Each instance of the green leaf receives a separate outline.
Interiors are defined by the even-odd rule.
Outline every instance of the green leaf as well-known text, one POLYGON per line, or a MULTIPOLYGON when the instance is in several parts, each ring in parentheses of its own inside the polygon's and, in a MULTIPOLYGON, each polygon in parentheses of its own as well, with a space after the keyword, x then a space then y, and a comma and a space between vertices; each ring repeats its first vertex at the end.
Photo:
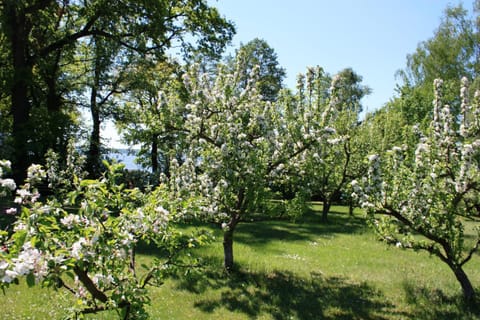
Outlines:
POLYGON ((24 243, 27 235, 27 231, 23 230, 19 231, 17 231, 14 235, 15 243, 15 247, 16 245, 19 249, 24 243))
POLYGON ((29 273, 26 278, 26 280, 28 287, 33 287, 35 284, 35 278, 33 274, 34 273, 29 273))
POLYGON ((94 185, 100 183, 97 180, 87 179, 80 181, 80 186, 82 187, 86 187, 94 185))
POLYGON ((75 274, 74 276, 73 272, 68 271, 64 273, 73 280, 75 279, 75 274))

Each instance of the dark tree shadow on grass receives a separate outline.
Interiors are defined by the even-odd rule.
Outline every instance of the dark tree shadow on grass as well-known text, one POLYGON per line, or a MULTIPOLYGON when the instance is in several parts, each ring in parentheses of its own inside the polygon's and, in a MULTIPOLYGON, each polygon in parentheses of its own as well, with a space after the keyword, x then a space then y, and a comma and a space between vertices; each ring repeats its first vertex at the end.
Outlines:
POLYGON ((239 224, 235 232, 234 241, 252 245, 258 245, 262 246, 266 243, 277 240, 294 241, 313 241, 320 237, 330 237, 339 234, 359 234, 367 232, 368 228, 364 219, 359 217, 353 217, 343 214, 336 214, 331 211, 329 223, 321 223, 314 217, 310 214, 306 216, 294 223, 286 221, 254 221, 254 227, 248 222, 239 224))
POLYGON ((194 306, 206 313, 213 313, 215 309, 223 307, 233 312, 242 313, 248 317, 254 319, 264 315, 269 315, 274 319, 280 320, 287 319, 373 319, 377 320, 386 319, 394 312, 393 306, 387 303, 381 293, 365 283, 350 283, 347 279, 340 277, 326 277, 320 274, 313 274, 308 278, 301 278, 288 271, 277 271, 269 273, 255 273, 238 271, 229 275, 211 271, 207 271, 203 275, 192 276, 178 280, 178 289, 191 291, 199 295, 209 289, 219 290, 219 298, 208 298, 197 300, 194 306))
POLYGON ((416 284, 409 282, 404 282, 403 287, 405 292, 406 302, 410 305, 411 309, 412 319, 439 320, 452 320, 450 319, 463 320, 480 319, 480 308, 478 298, 476 302, 470 305, 466 305, 461 294, 449 296, 440 290, 436 289, 427 288, 423 286, 417 286, 416 284))

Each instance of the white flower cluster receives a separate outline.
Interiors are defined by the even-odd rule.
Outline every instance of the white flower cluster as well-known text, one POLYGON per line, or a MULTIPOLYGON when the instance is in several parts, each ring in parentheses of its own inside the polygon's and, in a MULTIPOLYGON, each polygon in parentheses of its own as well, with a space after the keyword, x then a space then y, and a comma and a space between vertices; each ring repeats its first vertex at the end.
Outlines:
POLYGON ((83 260, 84 256, 88 256, 89 253, 88 248, 90 244, 84 237, 80 237, 77 241, 72 244, 71 251, 71 256, 76 259, 79 260, 83 260))
POLYGON ((47 173, 41 165, 35 164, 31 164, 33 165, 30 165, 27 171, 27 182, 31 184, 31 185, 35 185, 39 183, 44 179, 46 178, 47 173))
POLYGON ((16 185, 13 179, 7 178, 3 178, 6 172, 10 170, 11 168, 11 162, 7 160, 0 160, 0 198, 8 195, 8 194, 16 189, 16 185))
POLYGON ((37 281, 39 281, 45 277, 48 272, 47 261, 39 250, 33 247, 30 243, 26 241, 17 257, 12 259, 10 263, 4 260, 0 260, 0 281, 6 283, 10 283, 17 278, 32 273, 37 281))
POLYGON ((65 226, 68 229, 72 229, 77 226, 81 226, 83 227, 88 225, 88 221, 86 218, 82 218, 77 214, 71 214, 71 213, 60 219, 61 224, 65 226))

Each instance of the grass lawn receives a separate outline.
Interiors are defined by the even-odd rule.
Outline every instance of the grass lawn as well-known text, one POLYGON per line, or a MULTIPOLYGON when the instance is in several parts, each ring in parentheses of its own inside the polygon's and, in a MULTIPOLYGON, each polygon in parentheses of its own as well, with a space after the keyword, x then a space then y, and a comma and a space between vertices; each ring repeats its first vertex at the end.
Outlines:
MULTIPOLYGON (((389 247, 378 241, 373 233, 365 225, 361 213, 357 212, 355 217, 348 217, 345 208, 333 206, 329 223, 320 223, 321 207, 313 206, 314 211, 295 223, 284 221, 265 221, 240 224, 235 234, 234 253, 238 271, 228 276, 222 270, 222 256, 221 233, 216 229, 217 241, 197 251, 207 264, 202 271, 168 280, 161 288, 151 288, 152 305, 148 309, 153 319, 480 319, 479 313, 462 308, 460 287, 451 271, 438 259, 425 253, 417 253, 389 247)), ((0 294, 2 309, 1 319, 61 319, 64 315, 60 307, 70 304, 68 294, 38 288, 30 289, 22 284, 10 288, 5 295, 0 294)), ((475 287, 480 291, 480 260, 477 254, 466 266, 466 271, 475 287)), ((111 319, 115 314, 97 314, 87 319, 111 319)), ((150 260, 149 255, 142 255, 140 259, 150 260)))

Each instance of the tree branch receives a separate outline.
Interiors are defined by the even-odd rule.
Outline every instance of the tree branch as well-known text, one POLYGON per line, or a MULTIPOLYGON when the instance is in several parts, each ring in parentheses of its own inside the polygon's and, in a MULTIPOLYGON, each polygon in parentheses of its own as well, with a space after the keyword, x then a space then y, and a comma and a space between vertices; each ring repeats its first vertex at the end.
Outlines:
POLYGON ((435 235, 431 233, 420 227, 417 227, 413 222, 406 218, 398 211, 388 206, 384 206, 383 211, 382 209, 376 210, 376 213, 387 215, 395 218, 411 229, 419 233, 423 236, 432 241, 441 245, 445 251, 446 256, 444 256, 439 252, 434 252, 427 250, 428 251, 435 254, 440 257, 443 261, 448 263, 451 250, 451 247, 446 240, 435 235))
POLYGON ((77 266, 76 265, 73 269, 74 272, 78 277, 81 282, 89 292, 92 296, 94 298, 99 300, 104 303, 108 302, 108 297, 103 292, 98 289, 88 275, 86 271, 77 266))
POLYGON ((472 257, 474 253, 478 250, 480 243, 480 238, 479 238, 472 249, 469 252, 466 258, 460 263, 460 267, 461 267, 469 261, 472 257))

